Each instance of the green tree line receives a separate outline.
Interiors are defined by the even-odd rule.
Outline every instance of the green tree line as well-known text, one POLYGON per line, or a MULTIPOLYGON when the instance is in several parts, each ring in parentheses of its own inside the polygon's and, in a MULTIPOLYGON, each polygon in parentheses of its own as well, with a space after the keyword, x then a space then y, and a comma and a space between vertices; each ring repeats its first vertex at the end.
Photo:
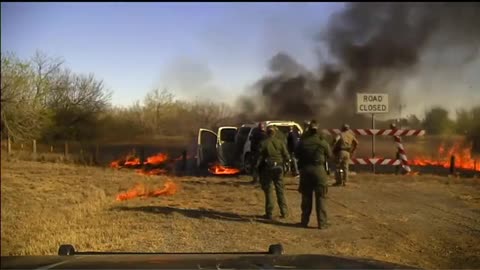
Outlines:
MULTIPOLYGON (((191 137, 201 128, 214 129, 219 126, 241 124, 242 116, 238 114, 228 105, 216 102, 204 101, 188 101, 180 100, 167 90, 153 89, 143 99, 128 107, 118 107, 111 104, 112 92, 104 86, 103 81, 90 74, 79 74, 66 67, 62 59, 51 57, 38 51, 31 59, 20 59, 12 53, 1 53, 1 130, 2 138, 8 136, 15 140, 37 139, 46 142, 54 142, 63 140, 112 142, 152 138, 156 136, 168 136, 191 137)), ((457 110, 455 121, 450 116, 448 110, 441 107, 434 107, 427 111, 423 119, 413 115, 399 121, 400 127, 423 128, 431 135, 440 135, 459 134, 464 135, 473 145, 475 151, 480 152, 480 105, 468 110, 464 109, 457 110)))

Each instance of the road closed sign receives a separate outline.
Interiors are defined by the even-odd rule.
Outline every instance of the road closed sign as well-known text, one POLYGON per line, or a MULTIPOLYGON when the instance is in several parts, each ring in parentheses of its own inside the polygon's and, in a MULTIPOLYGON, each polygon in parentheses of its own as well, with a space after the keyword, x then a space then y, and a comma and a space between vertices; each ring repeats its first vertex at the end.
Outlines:
POLYGON ((388 94, 361 93, 357 93, 357 113, 367 113, 371 114, 382 113, 388 113, 389 111, 388 94))

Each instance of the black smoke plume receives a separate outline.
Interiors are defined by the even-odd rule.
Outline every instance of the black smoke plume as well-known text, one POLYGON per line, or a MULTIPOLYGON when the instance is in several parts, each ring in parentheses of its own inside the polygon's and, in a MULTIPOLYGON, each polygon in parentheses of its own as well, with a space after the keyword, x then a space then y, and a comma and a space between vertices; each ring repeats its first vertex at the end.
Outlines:
MULTIPOLYGON (((271 73, 260 80, 256 84, 258 91, 253 97, 244 97, 240 104, 245 105, 243 112, 253 120, 258 118, 300 120, 314 118, 331 123, 345 120, 364 125, 363 118, 355 114, 355 102, 356 92, 386 92, 392 95, 391 106, 401 99, 406 80, 425 69, 458 69, 479 57, 480 43, 480 3, 359 3, 349 4, 341 11, 331 16, 325 28, 314 41, 319 47, 319 69, 315 72, 311 72, 285 53, 278 53, 271 59, 269 66, 271 73), (436 66, 427 60, 435 58, 436 66), (434 56, 427 59, 426 54, 434 56), (330 59, 327 63, 324 59, 330 59)), ((426 78, 426 80, 441 80, 441 78, 426 78)))

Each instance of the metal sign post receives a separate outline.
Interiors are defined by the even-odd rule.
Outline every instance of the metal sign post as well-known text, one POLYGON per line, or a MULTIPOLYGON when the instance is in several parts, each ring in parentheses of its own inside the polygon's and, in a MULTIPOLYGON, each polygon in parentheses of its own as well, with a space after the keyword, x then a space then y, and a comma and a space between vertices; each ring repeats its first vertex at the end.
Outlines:
MULTIPOLYGON (((389 109, 388 94, 359 93, 357 93, 357 113, 360 114, 370 113, 372 116, 372 122, 371 126, 372 130, 375 130, 375 114, 382 113, 388 113, 389 109)), ((372 159, 375 159, 375 135, 376 134, 372 133, 372 159)), ((372 172, 375 173, 375 163, 372 163, 372 172)))
MULTIPOLYGON (((372 159, 375 158, 375 134, 372 134, 372 159)), ((372 128, 374 131, 375 127, 375 114, 372 114, 372 128)), ((372 164, 372 172, 375 173, 375 164, 372 164)))

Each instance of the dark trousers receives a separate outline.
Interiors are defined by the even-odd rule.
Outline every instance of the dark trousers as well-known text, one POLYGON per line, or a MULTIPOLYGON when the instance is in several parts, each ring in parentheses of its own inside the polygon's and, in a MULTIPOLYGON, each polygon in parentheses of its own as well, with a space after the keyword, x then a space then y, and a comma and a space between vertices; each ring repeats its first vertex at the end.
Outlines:
POLYGON ((265 195, 265 213, 268 217, 272 217, 273 212, 274 208, 273 187, 274 186, 276 194, 278 206, 279 206, 281 215, 283 216, 288 215, 288 209, 286 200, 284 192, 284 185, 282 177, 283 173, 281 166, 273 169, 269 168, 266 168, 261 171, 261 175, 260 182, 265 195))
POLYGON ((292 152, 290 153, 292 162, 291 163, 291 171, 293 175, 298 175, 298 173, 299 173, 297 160, 296 160, 294 152, 292 152))
POLYGON ((319 227, 326 225, 327 221, 326 202, 326 195, 329 189, 325 186, 318 188, 315 190, 311 189, 302 191, 302 200, 301 204, 302 214, 301 221, 302 225, 306 226, 308 225, 312 209, 313 202, 313 198, 315 198, 316 209, 317 223, 319 227))
POLYGON ((258 182, 259 174, 259 170, 256 166, 259 158, 259 153, 254 151, 255 152, 251 152, 250 160, 252 167, 251 166, 252 173, 252 182, 256 183, 258 182))

